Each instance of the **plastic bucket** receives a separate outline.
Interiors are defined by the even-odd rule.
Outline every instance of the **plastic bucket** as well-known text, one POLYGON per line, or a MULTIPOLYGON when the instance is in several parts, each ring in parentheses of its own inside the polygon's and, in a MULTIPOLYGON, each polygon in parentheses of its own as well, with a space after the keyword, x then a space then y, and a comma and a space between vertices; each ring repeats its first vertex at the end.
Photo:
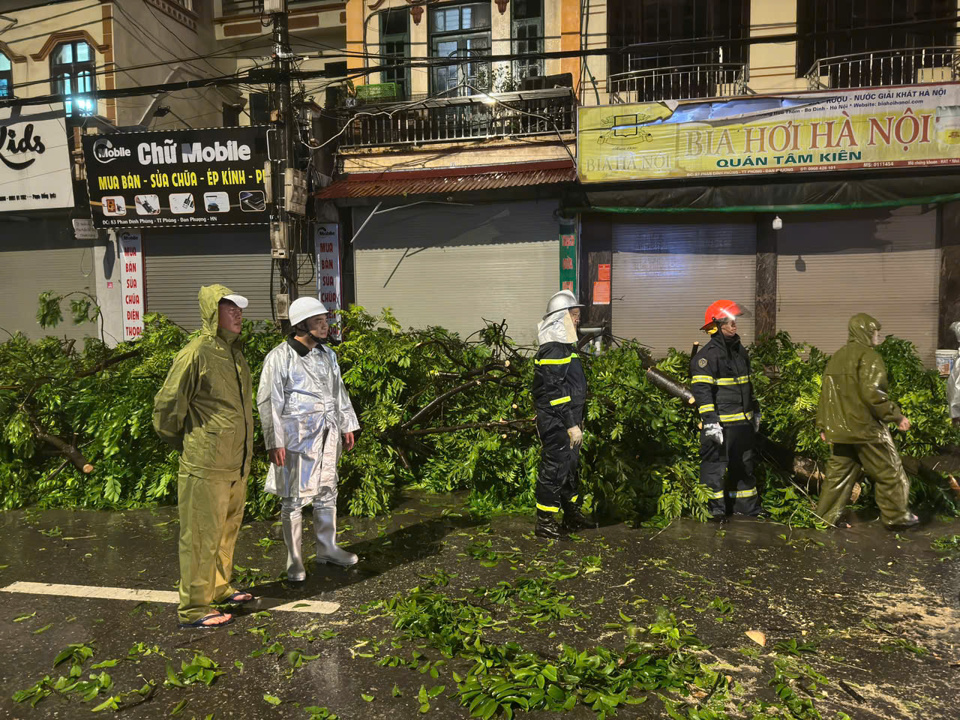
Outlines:
POLYGON ((958 350, 954 349, 938 349, 936 352, 936 364, 938 371, 941 376, 947 376, 950 374, 958 356, 958 350))

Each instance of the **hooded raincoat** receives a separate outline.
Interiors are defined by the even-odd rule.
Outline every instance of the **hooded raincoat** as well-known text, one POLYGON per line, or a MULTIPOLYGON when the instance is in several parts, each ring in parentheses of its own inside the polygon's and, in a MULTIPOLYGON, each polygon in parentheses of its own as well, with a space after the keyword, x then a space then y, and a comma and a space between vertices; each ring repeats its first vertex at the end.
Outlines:
POLYGON ((848 328, 848 343, 833 355, 824 373, 817 416, 819 425, 823 430, 829 443, 866 443, 883 441, 887 423, 898 423, 903 417, 899 407, 887 396, 887 375, 883 360, 872 344, 874 330, 880 330, 880 323, 864 312, 851 318, 848 328))
POLYGON ((321 345, 311 350, 291 337, 273 350, 265 358, 258 390, 258 408, 267 449, 286 448, 287 454, 284 466, 278 467, 271 462, 266 481, 265 492, 287 498, 313 498, 322 488, 337 489, 337 463, 342 447, 342 434, 357 431, 360 426, 342 378, 336 355, 331 348, 321 345))
MULTIPOLYGON (((949 414, 954 421, 960 421, 960 358, 954 364, 948 379, 946 389, 949 414)), ((952 323, 950 327, 960 342, 960 321, 952 323)))
POLYGON ((841 517, 855 485, 865 475, 874 481, 876 502, 881 511, 881 519, 888 526, 900 524, 910 517, 908 506, 910 484, 887 424, 898 422, 904 417, 899 407, 887 396, 887 373, 882 359, 872 345, 873 333, 880 330, 880 323, 869 315, 861 313, 850 318, 848 343, 833 355, 824 373, 817 417, 826 438, 832 447, 816 513, 830 524, 835 524, 841 517))
POLYGON ((200 288, 199 300, 203 325, 201 333, 178 353, 163 385, 154 400, 153 425, 160 438, 179 452, 178 501, 180 521, 180 622, 193 622, 210 613, 212 603, 221 601, 237 591, 231 585, 234 547, 242 520, 246 488, 253 452, 252 380, 250 370, 239 345, 237 334, 219 328, 218 302, 232 292, 221 284, 200 288))

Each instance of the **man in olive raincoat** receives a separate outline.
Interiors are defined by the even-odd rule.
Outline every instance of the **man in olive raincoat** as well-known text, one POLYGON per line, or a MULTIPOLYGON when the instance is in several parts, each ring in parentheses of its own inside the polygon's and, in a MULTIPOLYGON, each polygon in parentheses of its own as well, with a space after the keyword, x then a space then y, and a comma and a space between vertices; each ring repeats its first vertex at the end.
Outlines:
POLYGON ((249 602, 255 598, 249 593, 239 591, 231 584, 234 548, 242 520, 248 475, 251 467, 254 428, 251 373, 238 341, 242 327, 242 312, 248 301, 220 284, 200 288, 199 301, 203 325, 201 334, 185 346, 176 357, 163 386, 155 398, 153 424, 160 438, 181 453, 178 478, 180 582, 180 602, 178 611, 181 627, 218 628, 232 621, 232 615, 214 610, 212 604, 249 602))
POLYGON ((861 313, 850 318, 848 343, 833 355, 824 373, 817 421, 822 430, 821 438, 833 445, 816 513, 831 525, 847 526, 841 519, 855 485, 865 473, 876 484, 875 496, 884 525, 893 530, 917 525, 918 519, 908 508, 910 485, 887 424, 896 424, 901 431, 909 430, 910 422, 887 394, 887 374, 882 358, 873 347, 880 343, 880 323, 869 315, 861 313))

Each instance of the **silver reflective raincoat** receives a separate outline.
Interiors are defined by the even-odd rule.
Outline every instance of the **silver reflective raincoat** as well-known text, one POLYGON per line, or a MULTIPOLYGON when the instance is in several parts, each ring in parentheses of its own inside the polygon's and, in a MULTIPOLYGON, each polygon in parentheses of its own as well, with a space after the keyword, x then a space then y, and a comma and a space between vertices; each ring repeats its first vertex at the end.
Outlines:
POLYGON ((334 351, 324 345, 310 350, 291 337, 270 352, 265 358, 258 390, 258 408, 267 449, 286 448, 285 466, 279 467, 271 463, 266 480, 265 491, 282 497, 313 497, 324 487, 337 488, 337 461, 340 455, 342 434, 359 430, 359 423, 343 381, 334 351))
MULTIPOLYGON (((955 361, 948 379, 946 388, 948 408, 951 419, 960 419, 960 357, 955 361)), ((960 342, 960 321, 953 323, 950 327, 960 342)))

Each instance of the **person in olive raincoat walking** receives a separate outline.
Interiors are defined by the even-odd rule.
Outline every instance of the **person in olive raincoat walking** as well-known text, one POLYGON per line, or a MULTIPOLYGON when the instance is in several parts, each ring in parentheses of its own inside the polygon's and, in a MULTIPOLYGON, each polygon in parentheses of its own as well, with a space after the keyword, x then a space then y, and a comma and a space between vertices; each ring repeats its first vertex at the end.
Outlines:
POLYGON ((180 580, 178 613, 181 627, 218 628, 232 621, 232 615, 214 610, 212 604, 249 602, 254 599, 250 593, 239 591, 231 584, 234 548, 242 521, 247 481, 252 459, 254 426, 251 373, 238 342, 242 326, 242 312, 248 301, 220 284, 200 288, 199 297, 203 332, 177 354, 165 382, 155 398, 153 425, 160 438, 180 453, 178 484, 180 580))
POLYGON ((862 312, 850 318, 848 343, 833 355, 824 373, 817 417, 824 441, 831 443, 832 449, 816 513, 831 525, 847 526, 841 519, 855 485, 865 473, 876 484, 875 496, 883 524, 892 530, 917 525, 918 519, 908 508, 910 485, 887 424, 896 424, 901 431, 908 431, 911 425, 898 406, 887 395, 887 376, 884 362, 874 347, 880 343, 880 322, 862 312))

